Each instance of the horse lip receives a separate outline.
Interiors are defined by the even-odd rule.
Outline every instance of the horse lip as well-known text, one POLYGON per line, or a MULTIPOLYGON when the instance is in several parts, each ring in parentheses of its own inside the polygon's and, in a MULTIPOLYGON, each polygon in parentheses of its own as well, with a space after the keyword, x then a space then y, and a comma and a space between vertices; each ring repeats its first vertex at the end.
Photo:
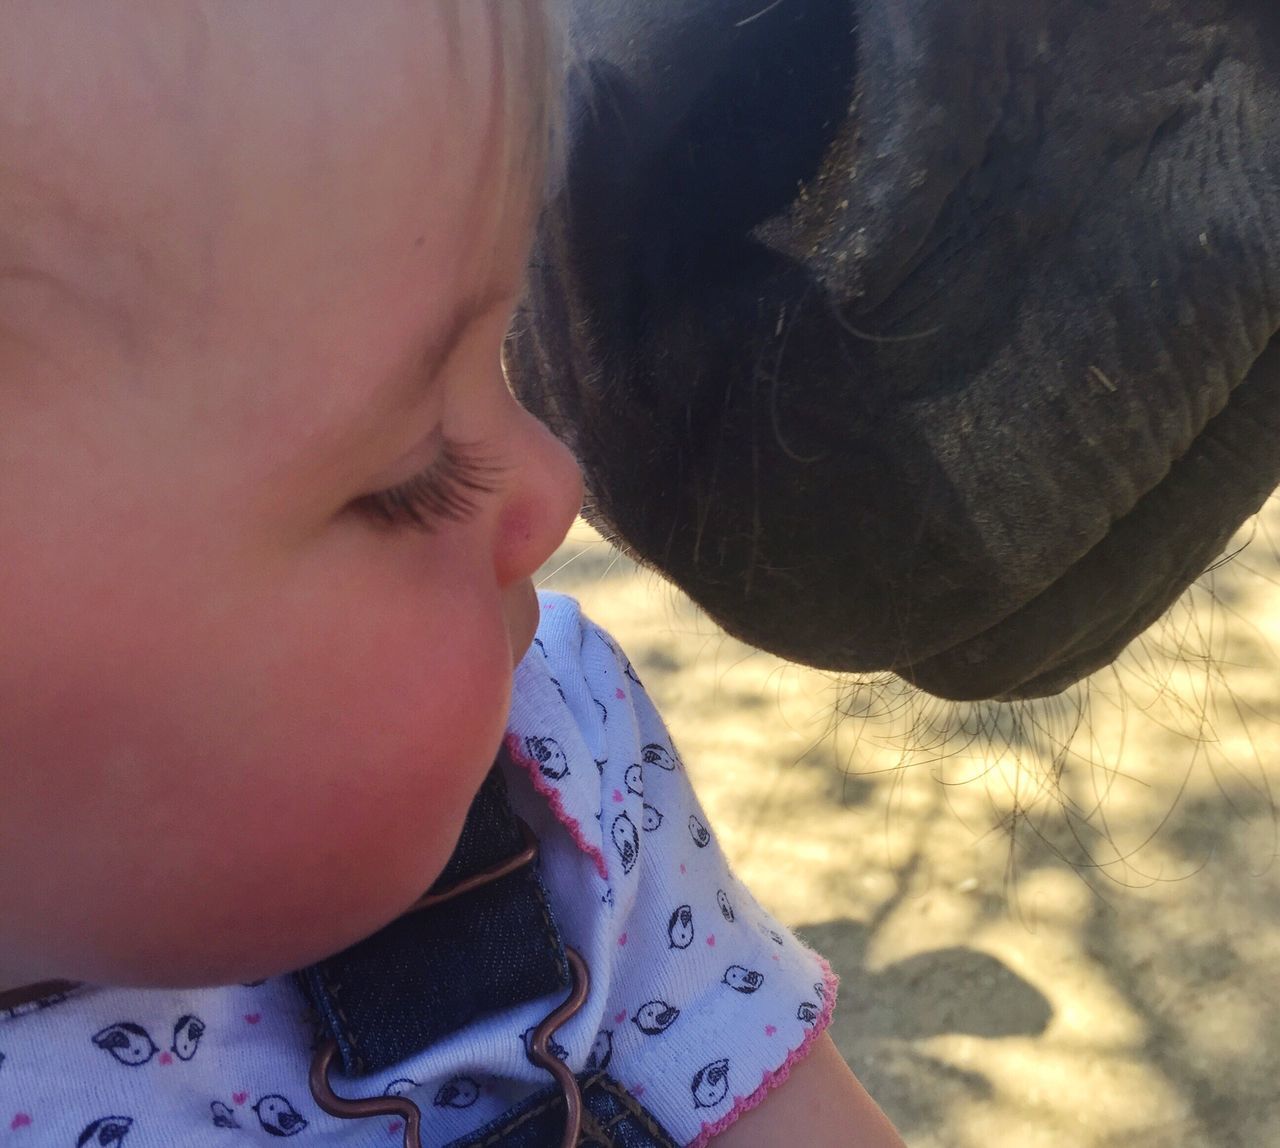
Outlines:
POLYGON ((1039 594, 982 631, 914 664, 894 668, 900 675, 930 693, 956 700, 1015 700, 1046 696, 1062 690, 1118 657, 1126 645, 1156 621, 1228 545, 1234 530, 1267 501, 1280 476, 1274 445, 1274 402, 1280 395, 1280 336, 1275 336, 1236 389, 1225 407, 1207 423, 1186 453, 1172 464, 1165 478, 1116 522, 1102 540, 1039 594), (1205 490, 1214 489, 1216 517, 1209 522, 1191 510, 1204 504, 1205 490))
MULTIPOLYGON (((965 661, 969 640, 916 665, 899 671, 905 679, 924 691, 949 700, 972 702, 980 701, 1013 702, 1047 697, 1062 693, 1111 660, 1112 643, 1106 643, 1086 653, 1056 661, 1051 657, 1030 672, 1012 673, 997 659, 991 660, 968 678, 955 670, 955 662, 965 661), (991 674, 1002 668, 1007 669, 1003 676, 991 674)), ((1131 639, 1123 638, 1114 643, 1122 647, 1131 639)), ((986 631, 980 638, 989 637, 993 631, 986 631)), ((987 660, 974 658, 975 663, 987 660)))

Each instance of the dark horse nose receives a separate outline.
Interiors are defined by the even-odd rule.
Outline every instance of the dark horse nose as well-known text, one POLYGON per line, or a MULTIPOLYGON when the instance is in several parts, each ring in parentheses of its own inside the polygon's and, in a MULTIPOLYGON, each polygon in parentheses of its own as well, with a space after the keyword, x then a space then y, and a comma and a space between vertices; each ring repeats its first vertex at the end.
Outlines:
POLYGON ((1280 480, 1274 425, 1280 406, 1280 136, 1268 129, 1280 104, 1280 24, 1272 4, 1158 0, 562 0, 570 41, 568 162, 540 224, 525 311, 515 323, 507 358, 515 390, 572 447, 588 476, 588 517, 685 590, 732 634, 785 657, 836 670, 892 670, 946 698, 1034 696, 1057 690, 1109 661, 1172 602, 1280 480))
POLYGON ((701 276, 733 274, 733 265, 746 256, 751 228, 784 210, 801 184, 812 178, 847 112, 855 80, 854 17, 848 0, 715 0, 657 5, 626 0, 576 0, 569 14, 572 50, 567 98, 571 126, 570 195, 577 189, 574 225, 577 241, 594 249, 590 264, 634 274, 632 303, 661 298, 665 291, 693 289, 701 276), (616 251, 616 259, 600 258, 600 246, 616 251))

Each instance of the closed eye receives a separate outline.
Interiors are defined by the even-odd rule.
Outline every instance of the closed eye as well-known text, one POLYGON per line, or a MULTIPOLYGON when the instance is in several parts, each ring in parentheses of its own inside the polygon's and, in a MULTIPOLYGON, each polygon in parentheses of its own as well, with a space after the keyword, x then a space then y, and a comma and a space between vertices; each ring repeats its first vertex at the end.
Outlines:
POLYGON ((410 528, 429 533, 445 522, 465 522, 474 514, 484 496, 495 493, 502 468, 492 463, 474 446, 445 440, 438 455, 425 470, 397 485, 361 496, 352 503, 352 509, 378 523, 393 528, 410 528))

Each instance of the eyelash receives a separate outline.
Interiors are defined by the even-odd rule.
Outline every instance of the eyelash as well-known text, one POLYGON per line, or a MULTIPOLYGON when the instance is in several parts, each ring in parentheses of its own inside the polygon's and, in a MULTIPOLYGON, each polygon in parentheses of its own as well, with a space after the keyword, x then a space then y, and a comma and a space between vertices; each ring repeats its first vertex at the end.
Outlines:
POLYGON ((438 456, 424 471, 395 486, 362 496, 353 502, 353 508, 380 524, 393 528, 409 528, 431 533, 443 522, 465 523, 475 512, 480 499, 495 492, 500 468, 489 462, 471 446, 445 440, 438 456))

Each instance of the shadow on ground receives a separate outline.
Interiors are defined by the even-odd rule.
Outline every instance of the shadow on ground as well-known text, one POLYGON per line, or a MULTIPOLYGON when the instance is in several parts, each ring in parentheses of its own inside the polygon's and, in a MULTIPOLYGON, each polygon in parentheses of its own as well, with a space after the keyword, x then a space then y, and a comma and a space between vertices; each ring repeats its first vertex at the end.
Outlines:
POLYGON ((1265 1148, 1280 1144, 1280 876, 1275 790, 1280 783, 1280 508, 1274 501, 1253 526, 1254 542, 1130 651, 1119 670, 1102 672, 1072 696, 1029 705, 962 707, 909 695, 892 682, 854 683, 787 665, 727 638, 680 596, 581 529, 548 567, 553 587, 579 596, 588 612, 623 643, 669 723, 723 846, 758 898, 829 958, 843 982, 832 1035, 861 1078, 916 1148, 1265 1148))

